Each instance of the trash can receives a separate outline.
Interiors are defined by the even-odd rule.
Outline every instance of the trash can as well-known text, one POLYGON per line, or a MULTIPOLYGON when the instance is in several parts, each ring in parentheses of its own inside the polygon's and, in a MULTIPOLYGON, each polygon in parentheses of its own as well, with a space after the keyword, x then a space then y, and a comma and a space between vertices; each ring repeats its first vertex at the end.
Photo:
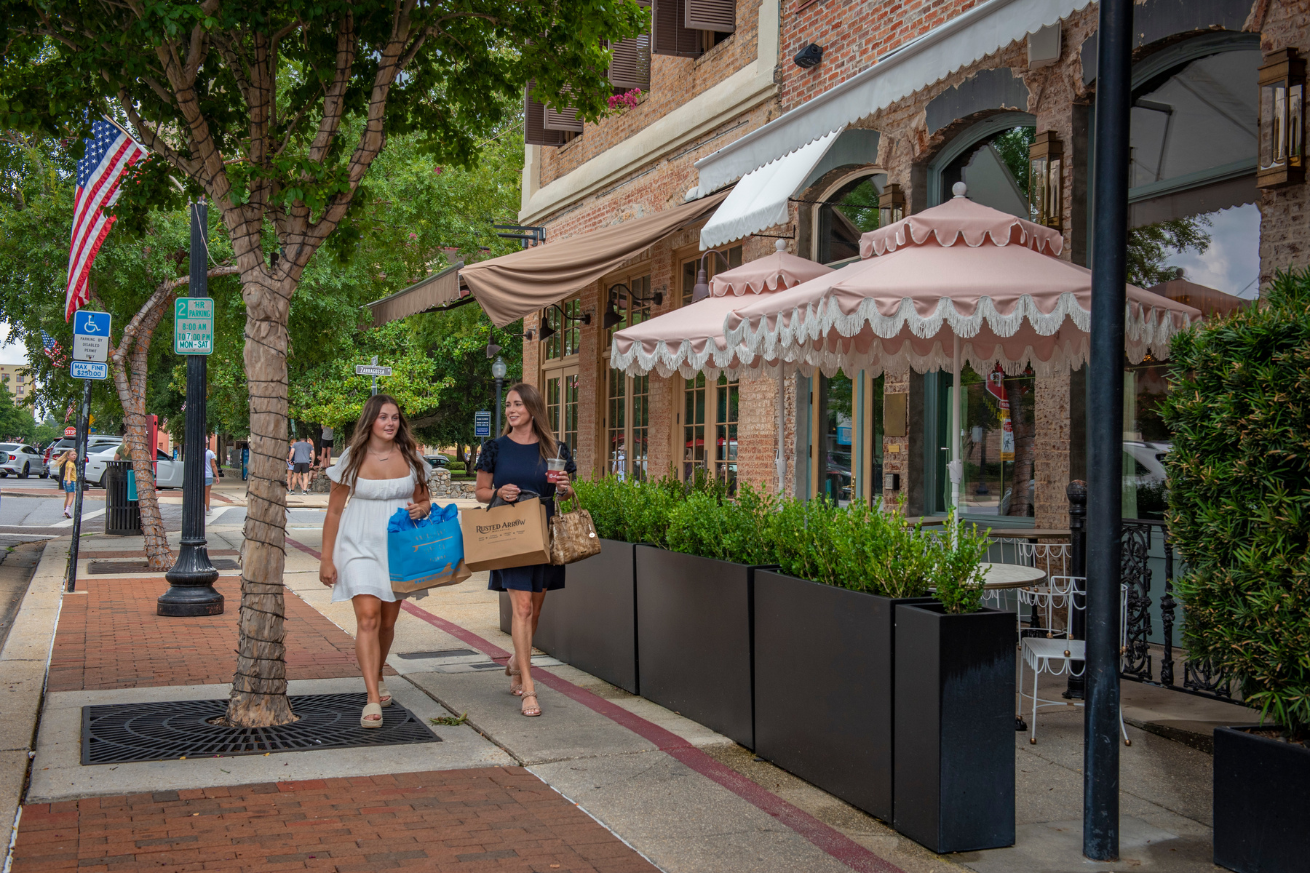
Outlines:
POLYGON ((132 467, 131 461, 111 461, 107 463, 104 478, 106 492, 105 535, 127 536, 141 535, 142 531, 139 504, 137 500, 129 500, 129 487, 128 474, 132 467))

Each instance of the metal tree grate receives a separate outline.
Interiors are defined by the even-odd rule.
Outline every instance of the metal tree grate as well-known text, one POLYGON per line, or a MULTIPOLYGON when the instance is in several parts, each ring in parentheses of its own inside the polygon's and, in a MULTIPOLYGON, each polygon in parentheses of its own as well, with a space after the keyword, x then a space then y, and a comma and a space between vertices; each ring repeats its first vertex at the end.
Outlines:
POLYGON ((296 696, 290 698, 292 709, 300 717, 298 722, 273 728, 233 728, 211 724, 210 720, 225 715, 228 703, 226 699, 87 706, 83 707, 82 765, 220 757, 281 752, 442 742, 421 720, 397 702, 384 709, 383 727, 366 729, 359 727, 360 713, 367 699, 364 693, 341 694, 296 696))

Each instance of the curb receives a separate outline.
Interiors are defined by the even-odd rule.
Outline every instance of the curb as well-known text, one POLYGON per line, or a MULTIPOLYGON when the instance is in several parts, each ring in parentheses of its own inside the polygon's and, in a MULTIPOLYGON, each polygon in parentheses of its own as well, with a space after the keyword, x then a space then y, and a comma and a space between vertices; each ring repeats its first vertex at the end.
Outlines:
POLYGON ((47 542, 0 655, 0 673, 7 687, 4 710, 0 715, 0 801, 0 822, 11 831, 3 840, 4 868, 7 872, 34 749, 49 662, 63 596, 71 540, 66 536, 47 542))

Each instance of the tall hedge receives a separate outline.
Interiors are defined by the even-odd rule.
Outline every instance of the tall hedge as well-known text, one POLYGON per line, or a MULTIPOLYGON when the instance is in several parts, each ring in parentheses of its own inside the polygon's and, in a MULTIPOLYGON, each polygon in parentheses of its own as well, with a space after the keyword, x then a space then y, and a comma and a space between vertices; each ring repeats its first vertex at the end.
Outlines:
POLYGON ((1184 637, 1190 656, 1208 658, 1212 666, 1237 679, 1246 702, 1296 738, 1310 737, 1310 272, 1280 273, 1258 306, 1175 337, 1170 365, 1174 387, 1164 406, 1164 418, 1174 435, 1167 465, 1170 484, 1168 519, 1172 540, 1190 568, 1175 584, 1185 608, 1184 637))

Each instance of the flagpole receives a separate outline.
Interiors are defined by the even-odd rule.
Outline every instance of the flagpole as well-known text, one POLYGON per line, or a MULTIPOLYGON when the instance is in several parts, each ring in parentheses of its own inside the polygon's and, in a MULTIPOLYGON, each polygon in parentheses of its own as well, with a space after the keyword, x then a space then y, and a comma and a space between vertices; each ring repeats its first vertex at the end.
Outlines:
POLYGON ((76 488, 67 587, 67 592, 73 592, 75 588, 79 556, 80 531, 85 487, 84 464, 83 460, 87 449, 92 380, 84 379, 83 399, 79 413, 75 446, 76 488))

